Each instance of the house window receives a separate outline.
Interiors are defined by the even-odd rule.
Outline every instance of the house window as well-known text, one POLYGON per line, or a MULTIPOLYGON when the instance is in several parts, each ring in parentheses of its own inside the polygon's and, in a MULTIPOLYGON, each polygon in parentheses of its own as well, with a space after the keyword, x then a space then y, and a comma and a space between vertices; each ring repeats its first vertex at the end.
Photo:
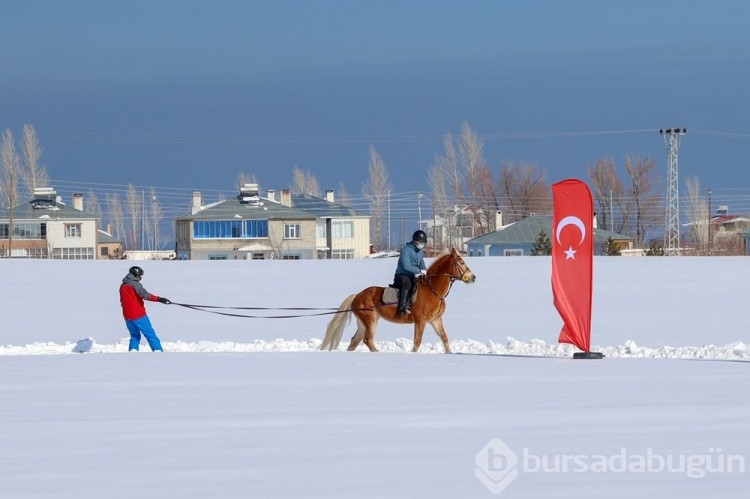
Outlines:
POLYGON ((245 238, 268 238, 268 220, 246 220, 245 223, 245 238))
MULTIPOLYGON (((46 223, 13 223, 13 239, 24 239, 31 240, 46 239, 46 223)), ((2 223, 0 226, 0 239, 8 239, 9 237, 10 227, 8 223, 2 223)))
POLYGON ((268 220, 233 220, 231 221, 195 221, 193 224, 193 235, 194 239, 232 239, 255 238, 264 238, 268 237, 268 220))
POLYGON ((208 258, 210 260, 227 260, 228 258, 229 257, 225 254, 216 254, 212 255, 209 255, 208 258))
POLYGON ((283 255, 282 258, 284 260, 300 260, 300 255, 296 254, 286 254, 288 255, 283 255))
POLYGON ((64 224, 65 238, 81 238, 81 224, 64 224))
POLYGON ((331 253, 331 259, 354 259, 354 249, 333 249, 331 253))
POLYGON ((353 238, 353 221, 339 221, 337 222, 332 222, 331 226, 332 228, 332 238, 353 238))
POLYGON ((326 223, 323 221, 318 221, 316 224, 316 238, 317 238, 321 239, 326 238, 326 223))
POLYGON ((300 239, 300 224, 284 224, 284 239, 300 239))
POLYGON ((265 259, 265 255, 262 253, 252 253, 251 259, 254 260, 263 260, 265 259))
POLYGON ((73 260, 94 260, 94 247, 89 247, 87 248, 57 248, 53 249, 52 256, 53 259, 73 260))
POLYGON ((102 246, 100 249, 100 256, 108 256, 109 254, 109 248, 106 246, 102 246))
POLYGON ((505 257, 506 256, 523 256, 523 250, 521 249, 505 249, 503 253, 505 257))

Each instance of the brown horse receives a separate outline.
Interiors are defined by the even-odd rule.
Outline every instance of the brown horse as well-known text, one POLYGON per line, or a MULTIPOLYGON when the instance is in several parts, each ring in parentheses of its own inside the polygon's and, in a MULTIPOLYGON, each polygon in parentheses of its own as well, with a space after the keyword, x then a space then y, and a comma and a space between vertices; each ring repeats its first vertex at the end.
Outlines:
POLYGON ((356 316, 358 325, 347 351, 353 351, 362 340, 372 353, 377 351, 374 339, 379 318, 400 324, 414 323, 414 343, 412 351, 417 352, 420 346, 425 327, 429 323, 441 339, 446 353, 451 353, 450 346, 442 318, 446 308, 445 300, 455 280, 459 280, 465 283, 473 283, 477 278, 454 248, 451 252, 436 259, 429 268, 426 275, 418 280, 418 290, 415 301, 412 305, 412 311, 401 317, 397 315, 396 304, 383 304, 384 287, 369 287, 356 294, 352 294, 343 301, 327 327, 325 337, 321 345, 320 350, 332 350, 338 348, 344 328, 350 322, 352 313, 356 316))

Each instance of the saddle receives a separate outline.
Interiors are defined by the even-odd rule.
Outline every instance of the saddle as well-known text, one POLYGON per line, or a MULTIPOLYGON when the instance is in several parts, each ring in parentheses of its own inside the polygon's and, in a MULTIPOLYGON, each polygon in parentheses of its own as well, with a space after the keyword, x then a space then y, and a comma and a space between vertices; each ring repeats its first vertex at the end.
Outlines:
MULTIPOLYGON (((388 284, 390 285, 384 289, 383 297, 382 301, 385 305, 398 303, 399 289, 392 284, 388 284)), ((413 290, 411 304, 415 303, 419 287, 417 285, 413 290)))

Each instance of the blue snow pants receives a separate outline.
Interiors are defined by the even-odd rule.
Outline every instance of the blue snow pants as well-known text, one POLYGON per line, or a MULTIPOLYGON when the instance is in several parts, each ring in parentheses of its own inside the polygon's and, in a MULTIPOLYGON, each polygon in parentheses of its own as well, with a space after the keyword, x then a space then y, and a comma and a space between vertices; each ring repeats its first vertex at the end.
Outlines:
POLYGON ((163 351, 163 349, 159 339, 156 334, 147 315, 138 319, 125 321, 127 328, 130 333, 129 351, 138 351, 141 337, 141 333, 145 337, 152 351, 163 351))

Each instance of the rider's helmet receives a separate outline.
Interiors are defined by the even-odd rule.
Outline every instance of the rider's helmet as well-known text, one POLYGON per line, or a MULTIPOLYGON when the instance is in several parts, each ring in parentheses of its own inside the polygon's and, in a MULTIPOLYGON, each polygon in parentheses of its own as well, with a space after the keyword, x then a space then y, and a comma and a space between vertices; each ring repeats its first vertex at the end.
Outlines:
POLYGON ((143 276, 144 272, 142 268, 138 266, 134 266, 129 269, 130 274, 139 279, 143 276))
POLYGON ((427 236, 425 232, 421 230, 416 230, 418 231, 415 231, 412 237, 412 241, 418 243, 426 244, 427 242, 427 236))

